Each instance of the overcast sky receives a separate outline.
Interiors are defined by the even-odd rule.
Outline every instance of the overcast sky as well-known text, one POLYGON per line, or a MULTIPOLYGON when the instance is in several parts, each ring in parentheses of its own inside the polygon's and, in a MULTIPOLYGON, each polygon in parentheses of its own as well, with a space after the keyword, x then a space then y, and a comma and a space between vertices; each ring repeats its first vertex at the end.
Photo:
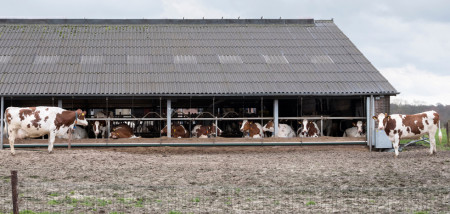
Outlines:
POLYGON ((150 19, 171 18, 242 18, 298 18, 333 19, 338 26, 374 65, 391 83, 401 94, 394 98, 393 102, 404 101, 411 103, 433 104, 440 103, 450 105, 450 58, 450 1, 444 0, 394 0, 363 1, 359 0, 206 0, 145 0, 11 0, 0 0, 0 17, 5 18, 92 18, 111 19, 146 18, 150 19))

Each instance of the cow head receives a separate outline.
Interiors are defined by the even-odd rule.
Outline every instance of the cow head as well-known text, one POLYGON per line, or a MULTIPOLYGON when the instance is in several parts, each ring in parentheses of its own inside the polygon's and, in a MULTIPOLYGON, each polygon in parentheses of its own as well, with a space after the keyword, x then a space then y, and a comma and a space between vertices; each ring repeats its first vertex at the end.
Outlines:
POLYGON ((209 126, 211 135, 216 137, 221 135, 222 134, 222 130, 218 127, 215 125, 217 124, 211 124, 213 125, 209 126), (216 126, 217 127, 217 134, 216 131, 216 126))
POLYGON ((381 113, 377 116, 374 116, 372 117, 374 120, 379 122, 378 127, 379 130, 384 130, 385 128, 385 126, 387 122, 388 120, 389 122, 390 116, 387 115, 387 113, 381 113))
POLYGON ((274 132, 274 123, 273 121, 269 121, 268 123, 264 125, 263 130, 264 131, 274 132))
POLYGON ((301 123, 301 130, 300 134, 303 135, 305 135, 305 137, 308 133, 308 127, 309 123, 314 123, 311 121, 306 120, 308 119, 303 119, 303 121, 301 123))
POLYGON ((76 125, 86 126, 88 125, 88 121, 86 119, 86 111, 82 111, 81 109, 77 109, 76 112, 76 125))
POLYGON ((106 125, 105 121, 94 121, 92 124, 94 134, 97 136, 100 132, 101 128, 103 128, 105 125, 106 127, 106 125))
POLYGON ((118 139, 119 138, 119 134, 114 131, 109 134, 111 134, 111 138, 114 139, 118 139))
POLYGON ((244 120, 242 123, 241 128, 240 126, 240 131, 243 132, 248 132, 250 130, 250 126, 252 122, 247 121, 249 120, 244 120))
POLYGON ((354 122, 353 125, 355 127, 357 127, 357 130, 360 135, 363 135, 365 133, 364 129, 365 123, 364 123, 361 121, 357 121, 356 125, 354 122))

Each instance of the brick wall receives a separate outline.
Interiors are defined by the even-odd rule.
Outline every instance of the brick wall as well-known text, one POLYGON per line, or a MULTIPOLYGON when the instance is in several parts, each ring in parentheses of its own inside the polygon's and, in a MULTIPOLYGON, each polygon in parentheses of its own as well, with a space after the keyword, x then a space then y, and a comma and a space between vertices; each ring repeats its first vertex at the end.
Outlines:
POLYGON ((385 113, 390 114, 390 96, 386 96, 382 97, 375 97, 375 115, 378 115, 380 113, 385 113))

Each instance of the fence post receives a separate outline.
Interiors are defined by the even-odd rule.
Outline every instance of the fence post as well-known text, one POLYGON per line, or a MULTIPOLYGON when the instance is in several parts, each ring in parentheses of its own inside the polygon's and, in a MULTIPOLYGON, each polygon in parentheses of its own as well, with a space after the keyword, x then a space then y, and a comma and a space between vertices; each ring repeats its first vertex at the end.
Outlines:
POLYGON ((13 171, 15 170, 11 171, 11 176, 12 194, 13 210, 13 214, 19 214, 18 199, 18 193, 17 189, 18 183, 17 171, 13 171))

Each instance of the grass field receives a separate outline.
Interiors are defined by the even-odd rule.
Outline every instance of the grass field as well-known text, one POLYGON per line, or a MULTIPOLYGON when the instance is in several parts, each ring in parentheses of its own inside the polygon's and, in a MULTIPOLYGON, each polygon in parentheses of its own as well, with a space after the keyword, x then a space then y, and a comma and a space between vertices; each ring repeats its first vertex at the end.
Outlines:
MULTIPOLYGON (((441 129, 442 133, 442 140, 440 143, 439 140, 438 134, 437 132, 435 137, 436 138, 437 150, 440 151, 450 151, 450 145, 448 141, 447 136, 446 129, 441 129)), ((409 139, 404 139, 400 141, 400 144, 406 144, 412 140, 409 139)), ((418 142, 418 144, 423 145, 429 147, 429 144, 427 143, 422 142, 418 142)), ((425 137, 428 137, 426 134, 425 137)))

